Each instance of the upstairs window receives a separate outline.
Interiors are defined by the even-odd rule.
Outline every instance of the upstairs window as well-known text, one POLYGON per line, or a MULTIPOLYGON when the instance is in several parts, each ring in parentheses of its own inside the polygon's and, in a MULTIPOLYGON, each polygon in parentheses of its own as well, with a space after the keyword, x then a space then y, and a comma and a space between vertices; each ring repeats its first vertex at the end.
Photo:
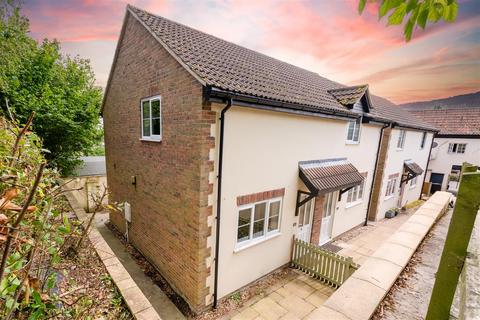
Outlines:
POLYGON ((398 139, 397 144, 397 149, 403 149, 404 147, 405 140, 406 136, 406 131, 402 129, 403 130, 400 130, 398 139))
POLYGON ((142 129, 142 139, 145 140, 157 141, 161 141, 162 137, 162 128, 161 105, 161 96, 155 96, 141 100, 142 129))
POLYGON ((466 144, 460 143, 450 143, 449 146, 448 153, 453 153, 464 154, 466 149, 466 144))
POLYGON ((359 118, 355 120, 349 121, 348 125, 347 138, 347 143, 358 143, 359 141, 360 128, 361 122, 361 118, 359 118))
POLYGON ((279 232, 281 213, 281 198, 267 200, 246 205, 240 207, 238 213, 237 238, 237 248, 266 239, 268 236, 279 232))
POLYGON ((421 143, 420 147, 422 150, 425 146, 426 142, 427 132, 423 132, 422 135, 421 143))

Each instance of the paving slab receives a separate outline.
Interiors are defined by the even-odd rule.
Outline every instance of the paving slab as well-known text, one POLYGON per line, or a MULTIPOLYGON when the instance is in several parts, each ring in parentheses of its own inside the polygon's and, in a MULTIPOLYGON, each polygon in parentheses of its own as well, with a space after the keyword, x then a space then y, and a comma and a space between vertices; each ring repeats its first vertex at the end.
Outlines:
POLYGON ((283 299, 278 302, 278 304, 284 308, 290 313, 295 315, 299 318, 303 318, 304 317, 308 314, 315 309, 315 306, 297 296, 292 296, 294 297, 288 297, 283 299))
POLYGON ((325 306, 321 306, 323 307, 318 308, 311 312, 308 316, 303 319, 307 320, 352 320, 340 313, 325 306))
POLYGON ((285 289, 293 293, 293 294, 302 298, 305 298, 315 291, 315 289, 304 282, 298 279, 295 279, 284 286, 285 289))
POLYGON ((259 313, 260 316, 268 320, 275 320, 279 319, 284 315, 288 313, 288 311, 275 302, 273 299, 267 297, 262 299, 253 305, 252 306, 252 307, 255 311, 259 313))
POLYGON ((366 261, 359 270, 358 270, 351 276, 360 280, 368 281, 376 286, 388 291, 395 281, 398 275, 402 271, 403 267, 386 260, 385 260, 372 257, 366 261))
POLYGON ((414 253, 414 249, 408 248, 404 246, 392 243, 386 243, 375 252, 372 255, 372 257, 389 261, 401 267, 405 267, 405 260, 408 264, 408 261, 414 253))
POLYGON ((253 309, 249 307, 245 309, 238 314, 231 318, 233 320, 252 320, 258 317, 259 315, 259 313, 253 309))

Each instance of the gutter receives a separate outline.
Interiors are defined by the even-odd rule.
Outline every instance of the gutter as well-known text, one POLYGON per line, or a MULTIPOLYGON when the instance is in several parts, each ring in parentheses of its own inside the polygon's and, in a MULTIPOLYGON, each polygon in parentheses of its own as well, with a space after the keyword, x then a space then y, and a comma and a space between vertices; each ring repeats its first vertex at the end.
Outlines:
POLYGON ((392 126, 389 124, 384 124, 380 130, 380 137, 378 142, 377 151, 377 156, 375 162, 373 174, 372 182, 370 190, 368 203, 367 207, 367 211, 365 219, 364 226, 367 226, 368 222, 368 217, 370 209, 370 207, 373 195, 373 191, 377 170, 377 165, 379 160, 380 154, 379 154, 383 138, 383 134, 384 130, 390 126, 392 126))
MULTIPOLYGON (((427 166, 426 164, 425 172, 422 185, 422 189, 425 183, 426 177, 428 170, 431 159, 431 154, 433 147, 434 140, 437 134, 435 132, 432 137, 431 144, 427 161, 427 166)), ((421 191, 419 196, 419 200, 421 200, 422 196, 422 190, 421 191)))
POLYGON ((219 120, 220 120, 219 152, 218 161, 217 187, 216 230, 215 250, 214 271, 214 291, 213 296, 214 300, 213 304, 213 308, 217 309, 218 293, 218 275, 219 255, 220 233, 221 202, 221 198, 222 186, 221 188, 222 180, 223 158, 224 137, 225 117, 225 113, 231 108, 233 100, 229 99, 226 105, 222 110, 219 120))

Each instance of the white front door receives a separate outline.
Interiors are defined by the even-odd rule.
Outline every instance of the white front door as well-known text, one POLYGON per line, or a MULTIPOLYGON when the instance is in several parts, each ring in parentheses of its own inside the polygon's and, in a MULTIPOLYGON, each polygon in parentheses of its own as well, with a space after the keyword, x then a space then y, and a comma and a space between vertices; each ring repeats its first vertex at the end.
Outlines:
MULTIPOLYGON (((299 218, 297 234, 297 238, 301 240, 306 242, 310 242, 312 223, 314 204, 314 198, 303 204, 299 209, 299 218)), ((302 194, 300 198, 300 201, 304 200, 308 195, 302 194)))
POLYGON ((325 195, 323 211, 322 218, 320 233, 320 237, 319 244, 321 245, 327 242, 331 239, 332 226, 333 218, 336 206, 337 196, 337 192, 332 192, 325 195))

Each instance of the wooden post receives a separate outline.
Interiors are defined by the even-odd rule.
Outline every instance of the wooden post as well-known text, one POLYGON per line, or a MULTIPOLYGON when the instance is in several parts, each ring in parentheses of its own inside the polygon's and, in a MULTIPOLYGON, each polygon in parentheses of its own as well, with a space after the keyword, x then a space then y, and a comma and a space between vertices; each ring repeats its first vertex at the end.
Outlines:
POLYGON ((464 163, 462 169, 462 173, 456 203, 449 227, 446 239, 434 285, 426 318, 426 320, 448 320, 450 316, 450 311, 459 277, 462 271, 468 246, 478 210, 480 206, 480 172, 477 172, 477 167, 464 163))

